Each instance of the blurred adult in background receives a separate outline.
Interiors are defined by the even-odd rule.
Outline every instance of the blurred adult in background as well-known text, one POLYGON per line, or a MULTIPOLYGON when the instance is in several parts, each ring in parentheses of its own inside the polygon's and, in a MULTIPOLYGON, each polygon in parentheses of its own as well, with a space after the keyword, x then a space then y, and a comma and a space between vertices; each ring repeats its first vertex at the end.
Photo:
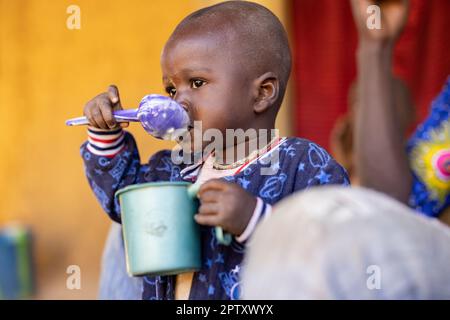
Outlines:
POLYGON ((350 92, 350 113, 338 121, 333 131, 332 148, 338 161, 347 166, 353 183, 383 192, 411 206, 426 215, 439 218, 450 225, 450 173, 449 88, 448 83, 438 98, 433 103, 428 119, 419 127, 408 142, 406 138, 407 127, 414 121, 414 110, 408 90, 402 81, 394 77, 392 70, 392 58, 394 46, 406 23, 409 9, 409 2, 405 0, 378 1, 364 0, 351 0, 352 11, 359 35, 359 42, 357 52, 357 79, 350 92), (381 29, 368 29, 367 24, 367 9, 369 5, 378 5, 381 9, 381 29))

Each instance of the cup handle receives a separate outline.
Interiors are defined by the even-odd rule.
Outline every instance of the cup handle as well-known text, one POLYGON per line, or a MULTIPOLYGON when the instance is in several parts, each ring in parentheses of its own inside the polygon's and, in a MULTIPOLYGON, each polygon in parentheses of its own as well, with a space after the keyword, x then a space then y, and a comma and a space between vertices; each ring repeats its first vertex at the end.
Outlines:
POLYGON ((200 184, 195 183, 191 185, 187 188, 187 190, 188 196, 193 199, 195 199, 200 188, 200 184))
MULTIPOLYGON (((215 227, 215 235, 218 242, 219 243, 223 245, 230 245, 232 241, 232 237, 231 234, 224 232, 222 228, 220 227, 215 227)), ((189 197, 194 198, 195 198, 200 188, 200 184, 195 183, 190 186, 189 186, 187 190, 189 197)))
POLYGON ((222 228, 220 227, 215 227, 215 235, 218 242, 219 243, 226 246, 230 245, 232 241, 232 237, 231 234, 224 232, 222 228))

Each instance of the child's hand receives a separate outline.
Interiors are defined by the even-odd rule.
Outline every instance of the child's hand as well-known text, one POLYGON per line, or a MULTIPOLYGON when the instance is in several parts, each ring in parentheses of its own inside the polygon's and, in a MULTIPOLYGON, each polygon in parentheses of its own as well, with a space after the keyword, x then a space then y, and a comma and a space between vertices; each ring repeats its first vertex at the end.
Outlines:
POLYGON ((228 182, 218 179, 213 179, 204 183, 200 188, 198 194, 200 201, 199 213, 195 215, 195 219, 200 225, 216 226, 220 226, 226 231, 236 236, 241 235, 247 226, 250 220, 257 203, 257 199, 238 185, 234 183, 228 182))
POLYGON ((407 22, 409 7, 409 0, 351 0, 351 3, 353 15, 358 31, 359 35, 361 41, 388 42, 394 42, 400 34, 407 22), (367 20, 371 14, 366 12, 369 5, 378 5, 381 10, 381 29, 369 29, 367 26, 367 20))
MULTIPOLYGON (((118 124, 113 116, 112 112, 118 110, 122 110, 119 94, 118 88, 114 85, 110 85, 107 91, 98 95, 91 100, 85 105, 84 110, 84 114, 87 118, 89 122, 90 126, 101 129, 112 129, 118 127, 118 124)), ((124 127, 128 126, 128 123, 121 123, 121 126, 124 127)))

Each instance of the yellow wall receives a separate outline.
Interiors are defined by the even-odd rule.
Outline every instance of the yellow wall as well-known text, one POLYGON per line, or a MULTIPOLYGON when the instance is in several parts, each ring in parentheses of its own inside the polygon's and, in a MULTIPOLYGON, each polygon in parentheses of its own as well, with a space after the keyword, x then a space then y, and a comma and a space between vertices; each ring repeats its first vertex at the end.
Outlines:
MULTIPOLYGON (((177 23, 190 12, 213 2, 198 0, 187 1, 89 0, 66 1, 44 0, 0 0, 0 110, 2 118, 0 129, 0 195, 0 224, 15 220, 31 225, 35 233, 39 291, 38 298, 95 298, 100 257, 109 222, 90 190, 84 176, 78 150, 85 137, 85 128, 69 128, 64 125, 65 119, 80 115, 85 102, 111 83, 118 84, 124 107, 135 107, 145 93, 162 93, 159 59, 161 47, 177 23), (65 288, 66 267, 71 264, 80 265, 82 273, 82 290, 70 291, 65 288), (69 30, 66 26, 66 8, 73 3, 81 8, 81 30, 69 30)), ((130 128, 138 141, 142 159, 146 160, 155 151, 168 145, 149 137, 137 124, 130 128)), ((282 0, 262 1, 284 18, 282 0)), ((289 133, 287 111, 283 111, 278 123, 284 133, 289 133)))

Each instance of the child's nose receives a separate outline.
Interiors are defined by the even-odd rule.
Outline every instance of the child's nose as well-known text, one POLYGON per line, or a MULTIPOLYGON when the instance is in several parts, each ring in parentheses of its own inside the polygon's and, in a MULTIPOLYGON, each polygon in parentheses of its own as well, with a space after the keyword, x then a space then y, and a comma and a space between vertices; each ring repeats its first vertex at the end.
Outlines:
POLYGON ((179 96, 177 96, 175 100, 176 102, 182 106, 184 110, 188 113, 189 117, 191 120, 192 122, 193 117, 191 105, 188 100, 183 98, 179 98, 179 96))
POLYGON ((189 112, 189 108, 187 103, 183 101, 177 101, 185 110, 185 111, 189 112))
POLYGON ((185 93, 178 91, 175 97, 175 101, 179 104, 188 112, 189 112, 190 107, 190 103, 185 93))

